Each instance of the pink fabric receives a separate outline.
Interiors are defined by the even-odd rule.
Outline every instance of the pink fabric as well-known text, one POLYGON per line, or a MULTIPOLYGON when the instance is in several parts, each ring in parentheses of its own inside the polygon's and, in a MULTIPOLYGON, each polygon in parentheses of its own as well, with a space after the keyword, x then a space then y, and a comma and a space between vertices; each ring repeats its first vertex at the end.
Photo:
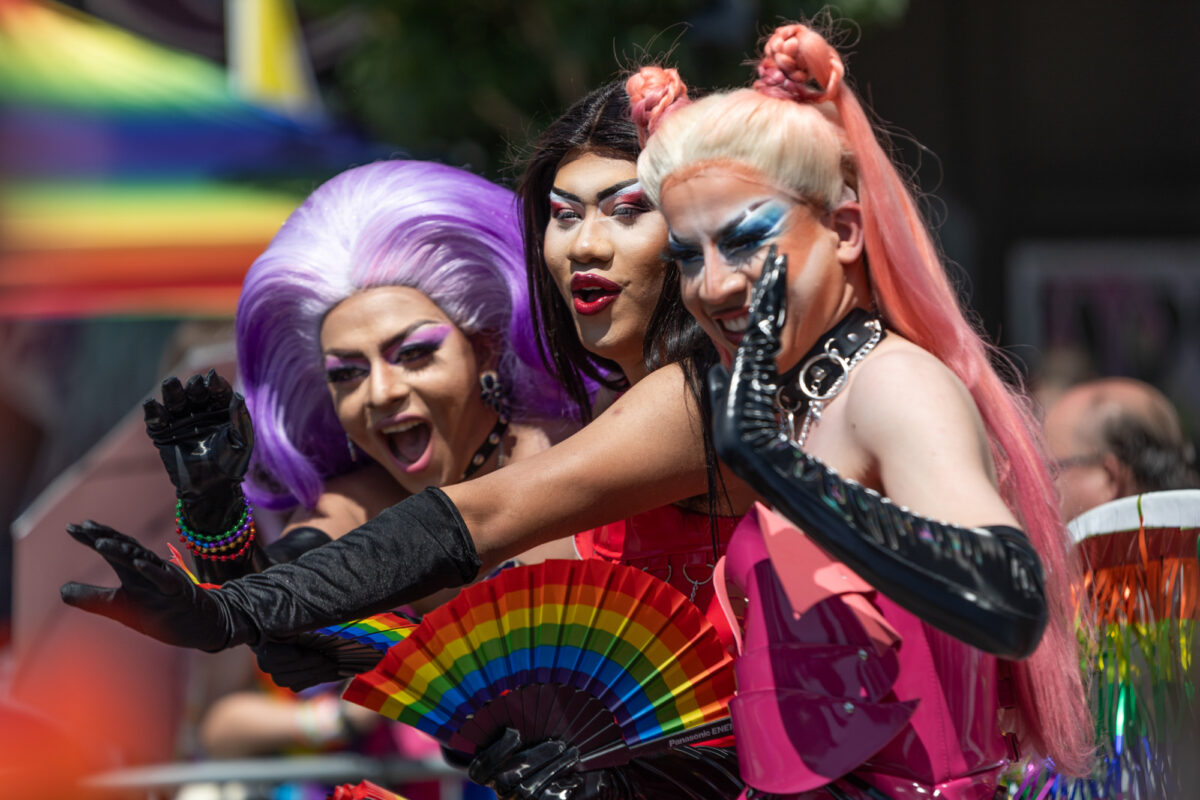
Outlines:
POLYGON ((866 783, 896 799, 939 796, 951 800, 991 800, 998 774, 1007 764, 1007 747, 998 725, 997 660, 935 630, 878 593, 845 566, 832 559, 787 521, 758 504, 742 521, 729 544, 726 567, 730 583, 744 591, 750 604, 743 629, 744 649, 737 663, 738 694, 731 705, 743 777, 755 789, 794 798, 826 797, 821 787, 833 782, 851 798, 868 797, 854 782, 866 783))

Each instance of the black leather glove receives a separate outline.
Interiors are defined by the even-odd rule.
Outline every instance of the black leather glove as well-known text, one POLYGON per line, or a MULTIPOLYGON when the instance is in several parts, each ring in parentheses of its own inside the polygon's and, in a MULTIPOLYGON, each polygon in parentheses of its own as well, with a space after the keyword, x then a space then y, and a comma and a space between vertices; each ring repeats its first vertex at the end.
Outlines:
POLYGON ((107 561, 121 581, 117 588, 98 587, 72 582, 65 584, 60 590, 63 601, 69 605, 108 617, 161 641, 211 652, 222 649, 227 643, 231 624, 225 606, 214 600, 211 593, 198 586, 181 570, 163 560, 130 537, 89 520, 80 525, 67 525, 67 531, 73 538, 91 547, 107 561))
POLYGON ((181 571, 173 569, 132 539, 94 522, 68 528, 72 536, 101 553, 112 566, 122 585, 113 589, 70 583, 61 588, 64 602, 109 617, 170 644, 213 651, 246 642, 254 645, 392 609, 444 589, 464 585, 475 578, 481 565, 472 540, 455 506, 439 489, 430 488, 388 509, 363 526, 333 542, 309 550, 290 563, 275 565, 261 573, 248 575, 207 591, 194 589, 189 580, 186 591, 164 575, 188 581, 181 571))
POLYGON ((582 772, 577 771, 580 758, 578 749, 553 739, 530 745, 524 742, 518 731, 508 727, 496 742, 479 752, 469 765, 468 774, 474 782, 492 787, 502 800, 656 800, 661 797, 676 800, 714 800, 737 797, 744 786, 738 776, 736 751, 731 748, 685 747, 635 759, 626 765, 582 772))
MULTIPOLYGON (((157 449, 179 499, 184 520, 189 528, 197 533, 212 535, 227 531, 236 525, 245 507, 241 484, 253 449, 254 439, 253 427, 242 396, 233 391, 229 383, 211 369, 205 376, 193 375, 184 387, 175 376, 162 382, 162 403, 150 398, 143 405, 147 432, 157 449)), ((192 556, 196 574, 202 582, 218 583, 267 568, 270 563, 257 537, 239 558, 227 562, 192 556)))
POLYGON ((270 675, 274 683, 294 691, 300 691, 319 684, 333 682, 349 677, 341 668, 333 654, 294 643, 270 641, 253 648, 260 670, 270 675))
POLYGON ((715 448, 724 462, 823 548, 899 604, 936 627, 978 648, 1006 658, 1021 659, 1034 652, 1047 622, 1042 564, 1022 532, 1003 526, 968 529, 920 517, 855 482, 845 480, 790 441, 780 430, 773 402, 779 377, 775 361, 786 311, 786 257, 770 253, 753 293, 749 310, 749 328, 737 351, 731 377, 718 364, 709 373, 710 403, 713 411, 715 448))

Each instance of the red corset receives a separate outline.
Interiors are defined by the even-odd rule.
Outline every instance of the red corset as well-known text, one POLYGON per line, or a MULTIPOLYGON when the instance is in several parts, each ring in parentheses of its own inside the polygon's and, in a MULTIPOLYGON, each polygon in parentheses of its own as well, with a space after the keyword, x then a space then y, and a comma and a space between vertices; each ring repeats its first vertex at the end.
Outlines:
MULTIPOLYGON (((693 601, 714 625, 726 646, 733 649, 733 635, 725 615, 716 601, 712 579, 715 560, 709 514, 687 511, 674 505, 665 505, 624 520, 579 533, 575 537, 575 544, 581 558, 596 558, 635 566, 667 582, 693 601)), ((718 544, 722 553, 741 517, 717 517, 718 544)))

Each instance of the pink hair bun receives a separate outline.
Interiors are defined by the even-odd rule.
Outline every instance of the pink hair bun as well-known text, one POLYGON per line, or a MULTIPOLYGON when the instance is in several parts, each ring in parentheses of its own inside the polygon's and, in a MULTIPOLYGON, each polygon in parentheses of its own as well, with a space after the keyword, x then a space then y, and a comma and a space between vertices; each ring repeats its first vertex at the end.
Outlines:
POLYGON ((833 98, 840 85, 844 72, 844 65, 836 50, 819 34, 803 25, 797 23, 778 27, 765 44, 763 57, 757 67, 758 78, 753 87, 761 93, 782 99, 793 99, 800 102, 817 102, 833 98), (814 82, 820 88, 814 89, 809 83, 814 82))
POLYGON ((664 116, 677 102, 681 105, 688 103, 687 89, 676 69, 656 66, 648 66, 641 69, 626 81, 626 91, 629 97, 632 118, 638 129, 639 143, 644 146, 648 138, 654 131, 664 116))

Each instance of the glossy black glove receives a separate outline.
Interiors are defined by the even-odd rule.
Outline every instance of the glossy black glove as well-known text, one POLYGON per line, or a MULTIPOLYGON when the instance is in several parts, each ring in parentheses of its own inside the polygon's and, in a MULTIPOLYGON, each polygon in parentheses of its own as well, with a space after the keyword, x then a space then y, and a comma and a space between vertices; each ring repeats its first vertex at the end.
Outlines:
POLYGON ((578 772, 579 754, 577 749, 554 739, 527 745, 517 730, 507 728, 497 742, 479 752, 469 766, 468 773, 472 781, 492 787, 502 800, 656 800, 660 798, 675 800, 717 800, 737 797, 744 786, 738 776, 736 751, 731 748, 685 747, 636 758, 624 766, 578 772))
POLYGON ((714 443, 720 458, 736 473, 823 548, 899 604, 941 630, 990 653, 1012 659, 1025 658, 1035 650, 1047 621, 1042 568, 1035 551, 1021 532, 1008 527, 966 529, 920 517, 855 482, 844 480, 818 460, 805 453, 780 431, 774 401, 778 379, 775 358, 786 313, 786 258, 772 252, 755 287, 749 307, 749 327, 736 355, 731 378, 719 364, 708 375, 714 426, 714 443))
MULTIPOLYGON (((253 448, 254 432, 243 398, 213 369, 205 375, 193 375, 184 387, 175 376, 162 382, 162 403, 150 398, 143 405, 146 429, 176 490, 186 525, 197 533, 212 535, 228 531, 236 524, 246 506, 241 486, 253 448)), ((219 561, 192 555, 197 576, 203 582, 218 583, 267 568, 270 564, 257 537, 241 557, 233 561, 219 561)))
POLYGON ((95 523, 71 527, 70 534, 109 560, 123 585, 113 589, 70 583, 62 588, 64 602, 110 617, 169 644, 211 650, 247 643, 254 645, 395 608, 443 589, 465 585, 475 578, 481 565, 472 540, 454 504, 438 489, 430 488, 388 509, 363 526, 333 542, 309 550, 290 563, 273 566, 263 572, 228 581, 218 589, 183 591, 161 574, 183 576, 132 539, 95 523), (110 554, 117 546, 125 554, 116 562, 110 554))

